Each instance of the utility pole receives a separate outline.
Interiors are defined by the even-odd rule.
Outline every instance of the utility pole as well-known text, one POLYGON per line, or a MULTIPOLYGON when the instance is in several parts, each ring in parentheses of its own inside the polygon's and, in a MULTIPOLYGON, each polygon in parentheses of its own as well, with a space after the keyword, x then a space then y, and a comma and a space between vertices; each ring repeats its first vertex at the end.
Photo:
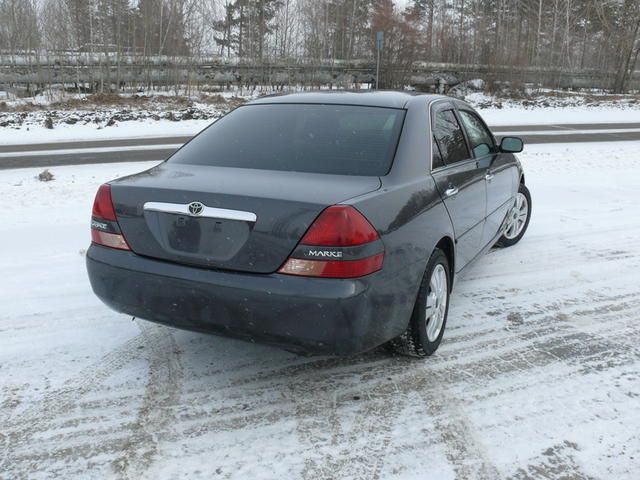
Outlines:
POLYGON ((378 90, 379 86, 380 57, 383 48, 384 44, 384 32, 379 30, 376 34, 377 58, 376 72, 376 76, 375 89, 378 90))

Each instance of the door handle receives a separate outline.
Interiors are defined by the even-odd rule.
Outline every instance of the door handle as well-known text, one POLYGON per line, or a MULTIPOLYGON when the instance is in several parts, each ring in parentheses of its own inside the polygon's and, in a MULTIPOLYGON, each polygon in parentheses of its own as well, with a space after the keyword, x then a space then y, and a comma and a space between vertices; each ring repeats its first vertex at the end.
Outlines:
POLYGON ((487 173, 485 176, 485 179, 488 181, 492 180, 494 177, 495 176, 491 173, 487 173))
POLYGON ((449 197, 456 195, 459 191, 460 190, 456 187, 451 187, 446 190, 445 189, 445 194, 448 198, 449 197))

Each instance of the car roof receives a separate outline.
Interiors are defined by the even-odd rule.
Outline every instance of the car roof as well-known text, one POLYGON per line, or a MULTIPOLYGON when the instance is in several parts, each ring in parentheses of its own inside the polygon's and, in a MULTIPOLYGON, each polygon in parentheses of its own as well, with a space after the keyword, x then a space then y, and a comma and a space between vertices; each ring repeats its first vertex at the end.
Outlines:
POLYGON ((337 91, 314 91, 313 92, 266 96, 255 100, 248 103, 248 105, 261 104, 276 104, 280 103, 285 104, 297 103, 304 104, 333 104, 344 105, 373 106, 391 108, 405 108, 409 101, 418 97, 428 101, 445 98, 448 98, 441 95, 424 94, 412 92, 388 91, 337 91))

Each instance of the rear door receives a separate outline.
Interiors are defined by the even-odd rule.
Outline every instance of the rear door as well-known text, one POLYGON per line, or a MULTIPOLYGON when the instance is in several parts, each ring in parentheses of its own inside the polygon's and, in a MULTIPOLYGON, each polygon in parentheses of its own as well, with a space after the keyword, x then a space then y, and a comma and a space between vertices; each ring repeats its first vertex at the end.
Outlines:
POLYGON ((496 235, 513 201, 515 176, 517 178, 517 168, 510 155, 499 153, 493 136, 478 114, 469 109, 459 108, 460 119, 465 130, 473 153, 482 168, 486 168, 487 210, 487 218, 484 231, 483 240, 484 245, 488 244, 496 235))
POLYGON ((433 153, 432 175, 451 218, 456 236, 457 252, 456 266, 461 269, 478 254, 483 246, 483 231, 486 213, 486 199, 485 176, 488 167, 473 157, 453 105, 448 102, 439 103, 432 109, 433 153))

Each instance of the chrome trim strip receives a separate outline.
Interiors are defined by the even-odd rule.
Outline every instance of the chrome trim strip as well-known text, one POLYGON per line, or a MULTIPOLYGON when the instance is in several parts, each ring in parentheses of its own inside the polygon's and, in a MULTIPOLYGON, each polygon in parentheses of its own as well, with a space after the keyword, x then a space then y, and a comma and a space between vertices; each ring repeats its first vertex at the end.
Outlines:
POLYGON ((251 212, 218 208, 205 206, 200 214, 196 215, 192 215, 189 211, 189 204, 181 204, 158 202, 146 202, 143 207, 145 211, 154 211, 173 214, 185 215, 193 217, 201 217, 243 221, 255 223, 257 221, 257 217, 255 213, 251 212))
POLYGON ((476 163, 478 160, 475 158, 469 158, 471 159, 464 160, 450 164, 441 166, 436 168, 431 171, 432 174, 440 172, 445 170, 454 169, 454 168, 464 166, 471 163, 476 163))

